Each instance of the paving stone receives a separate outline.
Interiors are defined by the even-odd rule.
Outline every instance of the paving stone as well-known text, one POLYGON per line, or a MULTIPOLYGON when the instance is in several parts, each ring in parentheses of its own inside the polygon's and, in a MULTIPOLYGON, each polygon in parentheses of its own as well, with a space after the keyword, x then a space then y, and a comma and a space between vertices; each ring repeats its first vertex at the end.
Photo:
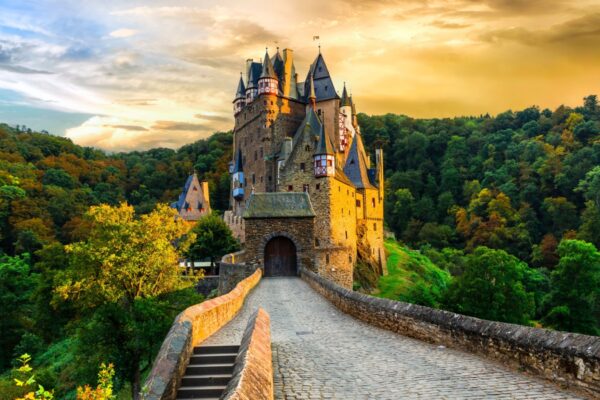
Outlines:
POLYGON ((264 278, 248 297, 242 310, 230 323, 204 342, 210 345, 239 343, 249 317, 260 305, 270 314, 275 390, 275 398, 282 400, 303 399, 387 400, 410 399, 577 399, 580 398, 547 382, 506 368, 495 362, 476 355, 425 343, 365 324, 339 311, 299 278, 264 278))

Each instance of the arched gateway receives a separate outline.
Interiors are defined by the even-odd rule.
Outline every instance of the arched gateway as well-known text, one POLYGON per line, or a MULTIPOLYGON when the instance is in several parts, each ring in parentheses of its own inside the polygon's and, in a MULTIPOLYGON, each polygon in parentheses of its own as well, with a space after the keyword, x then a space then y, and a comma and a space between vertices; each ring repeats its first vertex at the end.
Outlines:
POLYGON ((290 239, 282 236, 277 236, 268 241, 265 247, 264 254, 264 272, 265 276, 297 276, 297 262, 296 247, 290 239))

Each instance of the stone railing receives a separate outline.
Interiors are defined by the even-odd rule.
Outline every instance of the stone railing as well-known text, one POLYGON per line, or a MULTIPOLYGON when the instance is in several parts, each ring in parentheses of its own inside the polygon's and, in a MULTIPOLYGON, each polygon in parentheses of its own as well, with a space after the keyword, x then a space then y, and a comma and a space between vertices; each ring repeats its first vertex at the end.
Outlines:
POLYGON ((253 274, 237 284, 236 288, 224 295, 187 308, 177 316, 160 349, 154 361, 153 367, 145 383, 143 392, 145 400, 174 400, 181 378, 184 374, 193 348, 222 327, 234 317, 242 306, 247 294, 257 285, 261 278, 262 270, 257 270, 253 274))
POLYGON ((220 399, 226 400, 274 400, 274 389, 269 315, 260 307, 253 315, 249 321, 241 342, 240 350, 235 362, 233 376, 220 399))
POLYGON ((424 341, 462 349, 498 360, 514 368, 520 368, 559 384, 571 387, 595 398, 600 398, 600 337, 561 332, 485 320, 422 306, 364 295, 341 287, 305 269, 301 269, 301 277, 312 287, 342 311, 372 325, 424 341))
POLYGON ((221 260, 221 262, 232 264, 238 263, 237 264, 246 262, 245 261, 245 250, 241 250, 239 251, 234 253, 230 253, 223 256, 221 260))

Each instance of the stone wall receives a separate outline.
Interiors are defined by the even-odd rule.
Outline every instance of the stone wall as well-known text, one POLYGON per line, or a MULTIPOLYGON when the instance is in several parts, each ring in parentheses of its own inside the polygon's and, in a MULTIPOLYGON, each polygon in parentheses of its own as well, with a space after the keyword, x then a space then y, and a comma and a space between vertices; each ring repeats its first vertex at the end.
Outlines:
POLYGON ((274 388, 269 315, 260 307, 249 320, 241 342, 240 350, 235 362, 233 376, 220 399, 226 400, 272 400, 274 396, 274 388))
POLYGON ((269 240, 275 237, 281 236, 289 238, 293 242, 296 247, 298 268, 304 267, 310 270, 314 268, 313 262, 314 236, 314 218, 273 218, 263 219, 259 218, 246 220, 246 231, 249 233, 246 238, 245 251, 246 263, 263 266, 264 260, 264 253, 265 247, 269 240))
POLYGON ((177 316, 160 349, 154 361, 153 367, 144 385, 145 400, 174 400, 181 378, 184 374, 191 354, 195 346, 217 331, 234 317, 242 306, 247 294, 257 285, 263 272, 259 270, 238 284, 235 289, 225 295, 189 307, 177 316))
POLYGON ((220 262, 218 289, 220 295, 226 294, 235 288, 237 284, 253 274, 258 268, 256 265, 243 263, 230 263, 220 262))
POLYGON ((417 305, 373 297, 345 289, 307 270, 301 270, 301 276, 317 291, 342 311, 370 324, 424 341, 459 348, 498 360, 509 366, 522 369, 562 385, 577 389, 595 398, 600 398, 600 337, 554 331, 505 323, 489 321, 417 305))
POLYGON ((205 276, 200 280, 196 283, 196 292, 206 297, 214 290, 218 288, 219 284, 219 276, 215 276, 209 275, 211 276, 205 276))

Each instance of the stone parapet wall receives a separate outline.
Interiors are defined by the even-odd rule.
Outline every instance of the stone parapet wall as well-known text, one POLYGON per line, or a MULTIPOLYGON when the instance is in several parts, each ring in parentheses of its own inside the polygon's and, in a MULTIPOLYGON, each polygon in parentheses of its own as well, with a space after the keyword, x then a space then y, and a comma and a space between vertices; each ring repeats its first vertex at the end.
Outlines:
POLYGON ((462 349, 498 360, 514 368, 520 368, 545 378, 556 383, 576 389, 594 398, 600 398, 600 337, 554 331, 505 323, 489 321, 417 305, 369 296, 345 289, 305 269, 301 269, 301 277, 312 287, 342 311, 372 325, 424 341, 462 349))
POLYGON ((253 274, 254 274, 258 267, 252 264, 238 263, 230 263, 220 262, 219 274, 218 291, 219 295, 224 295, 234 289, 236 285, 253 274))
POLYGON ((143 389, 145 400, 174 400, 181 378, 184 374, 193 348, 222 327, 234 317, 242 306, 247 295, 260 281, 262 274, 262 270, 258 270, 241 282, 230 292, 224 295, 187 308, 177 316, 160 349, 143 389))
POLYGON ((241 342, 240 351, 235 362, 233 376, 220 399, 226 400, 274 400, 274 387, 269 315, 260 307, 249 320, 241 342))

